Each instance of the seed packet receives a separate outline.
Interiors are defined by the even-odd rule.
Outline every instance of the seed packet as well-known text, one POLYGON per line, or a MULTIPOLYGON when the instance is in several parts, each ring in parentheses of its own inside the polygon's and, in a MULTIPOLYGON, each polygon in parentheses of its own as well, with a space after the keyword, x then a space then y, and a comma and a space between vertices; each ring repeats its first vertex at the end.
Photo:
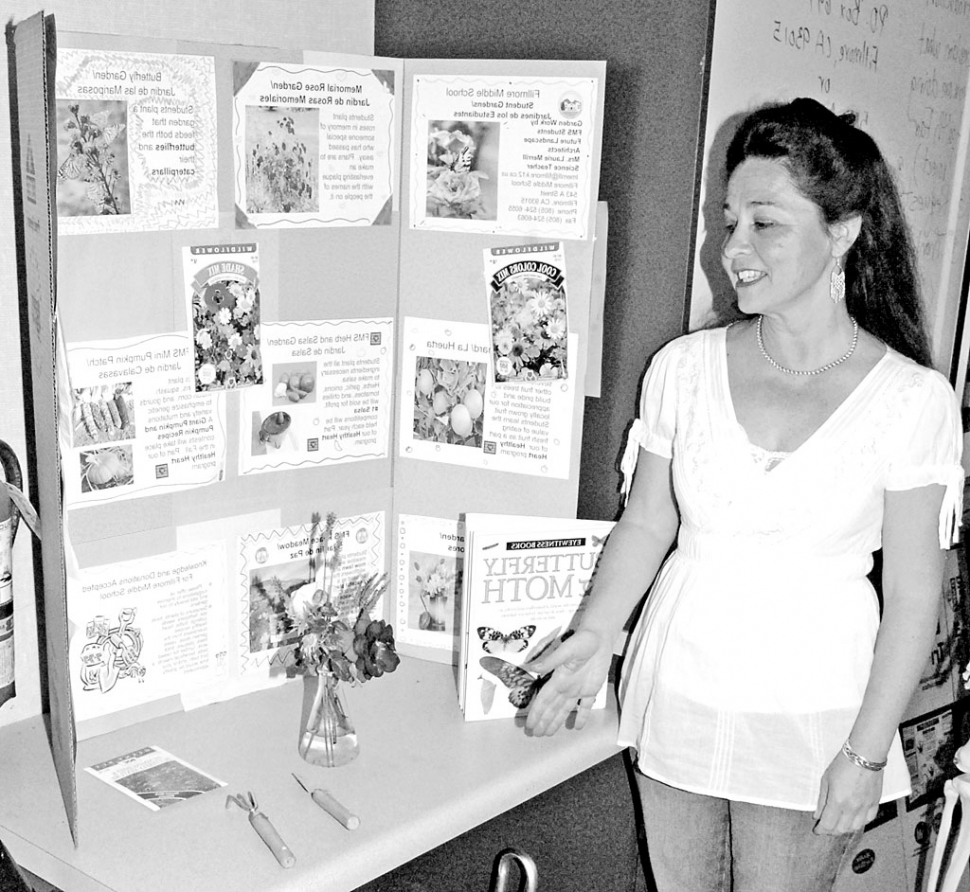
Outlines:
POLYGON ((567 308, 565 284, 564 253, 560 242, 485 249, 484 259, 487 284, 494 378, 496 382, 526 381, 563 379, 567 377, 567 308))

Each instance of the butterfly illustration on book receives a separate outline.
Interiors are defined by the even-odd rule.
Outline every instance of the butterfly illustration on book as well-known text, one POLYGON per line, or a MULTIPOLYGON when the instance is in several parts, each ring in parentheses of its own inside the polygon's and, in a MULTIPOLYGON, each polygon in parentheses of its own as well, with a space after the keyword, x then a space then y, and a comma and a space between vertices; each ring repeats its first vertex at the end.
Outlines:
POLYGON ((518 653, 528 648, 529 640, 536 631, 536 625, 525 625, 506 634, 488 626, 477 627, 478 636, 483 642, 482 647, 489 654, 512 653, 518 653))
POLYGON ((525 708, 530 704, 541 684, 540 678, 524 669, 498 657, 490 656, 480 657, 480 666, 496 677, 509 689, 508 700, 518 708, 525 708))

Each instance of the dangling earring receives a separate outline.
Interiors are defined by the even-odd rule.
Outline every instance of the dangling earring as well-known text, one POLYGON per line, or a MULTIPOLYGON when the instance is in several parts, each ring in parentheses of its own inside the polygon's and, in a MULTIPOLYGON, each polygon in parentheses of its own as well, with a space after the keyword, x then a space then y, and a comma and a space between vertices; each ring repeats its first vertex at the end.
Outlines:
POLYGON ((846 287, 845 282, 845 273, 840 260, 841 259, 837 259, 832 271, 830 279, 830 296, 833 302, 837 304, 844 300, 846 287))

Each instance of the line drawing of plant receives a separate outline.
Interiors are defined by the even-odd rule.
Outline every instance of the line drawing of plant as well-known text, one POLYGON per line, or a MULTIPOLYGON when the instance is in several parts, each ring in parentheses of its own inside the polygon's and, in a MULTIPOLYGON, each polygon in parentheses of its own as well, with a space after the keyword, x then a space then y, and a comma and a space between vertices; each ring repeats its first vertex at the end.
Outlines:
POLYGON ((319 132, 319 112, 315 109, 277 109, 273 107, 249 107, 247 111, 246 213, 306 213, 320 210, 316 187, 316 157, 318 153, 313 135, 319 132))
MULTIPOLYGON (((126 102, 105 100, 96 102, 58 101, 61 118, 66 107, 67 117, 62 126, 67 135, 66 155, 58 166, 58 213, 64 216, 120 215, 130 213, 127 174, 127 144, 123 137, 126 129, 126 102), (100 107, 96 112, 91 107, 100 107)), ((61 141, 59 151, 65 148, 61 141)))

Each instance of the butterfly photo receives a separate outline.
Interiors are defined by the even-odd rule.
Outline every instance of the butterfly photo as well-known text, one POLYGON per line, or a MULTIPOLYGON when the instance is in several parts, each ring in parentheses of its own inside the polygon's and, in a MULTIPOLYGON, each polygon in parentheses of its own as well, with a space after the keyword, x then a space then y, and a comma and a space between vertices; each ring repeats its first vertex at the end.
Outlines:
POLYGON ((523 652, 529 645, 529 640, 536 631, 536 625, 525 625, 506 634, 489 626, 482 626, 477 628, 478 637, 483 641, 482 647, 488 654, 496 654, 507 653, 511 654, 523 652))
POLYGON ((524 669, 498 657, 488 656, 480 658, 480 666, 499 679, 509 690, 508 699, 511 704, 518 708, 524 708, 528 706, 541 684, 541 679, 524 669))
POLYGON ((118 100, 92 100, 58 99, 56 104, 58 125, 57 136, 58 168, 56 192, 59 217, 131 214, 127 132, 127 102, 118 100))

